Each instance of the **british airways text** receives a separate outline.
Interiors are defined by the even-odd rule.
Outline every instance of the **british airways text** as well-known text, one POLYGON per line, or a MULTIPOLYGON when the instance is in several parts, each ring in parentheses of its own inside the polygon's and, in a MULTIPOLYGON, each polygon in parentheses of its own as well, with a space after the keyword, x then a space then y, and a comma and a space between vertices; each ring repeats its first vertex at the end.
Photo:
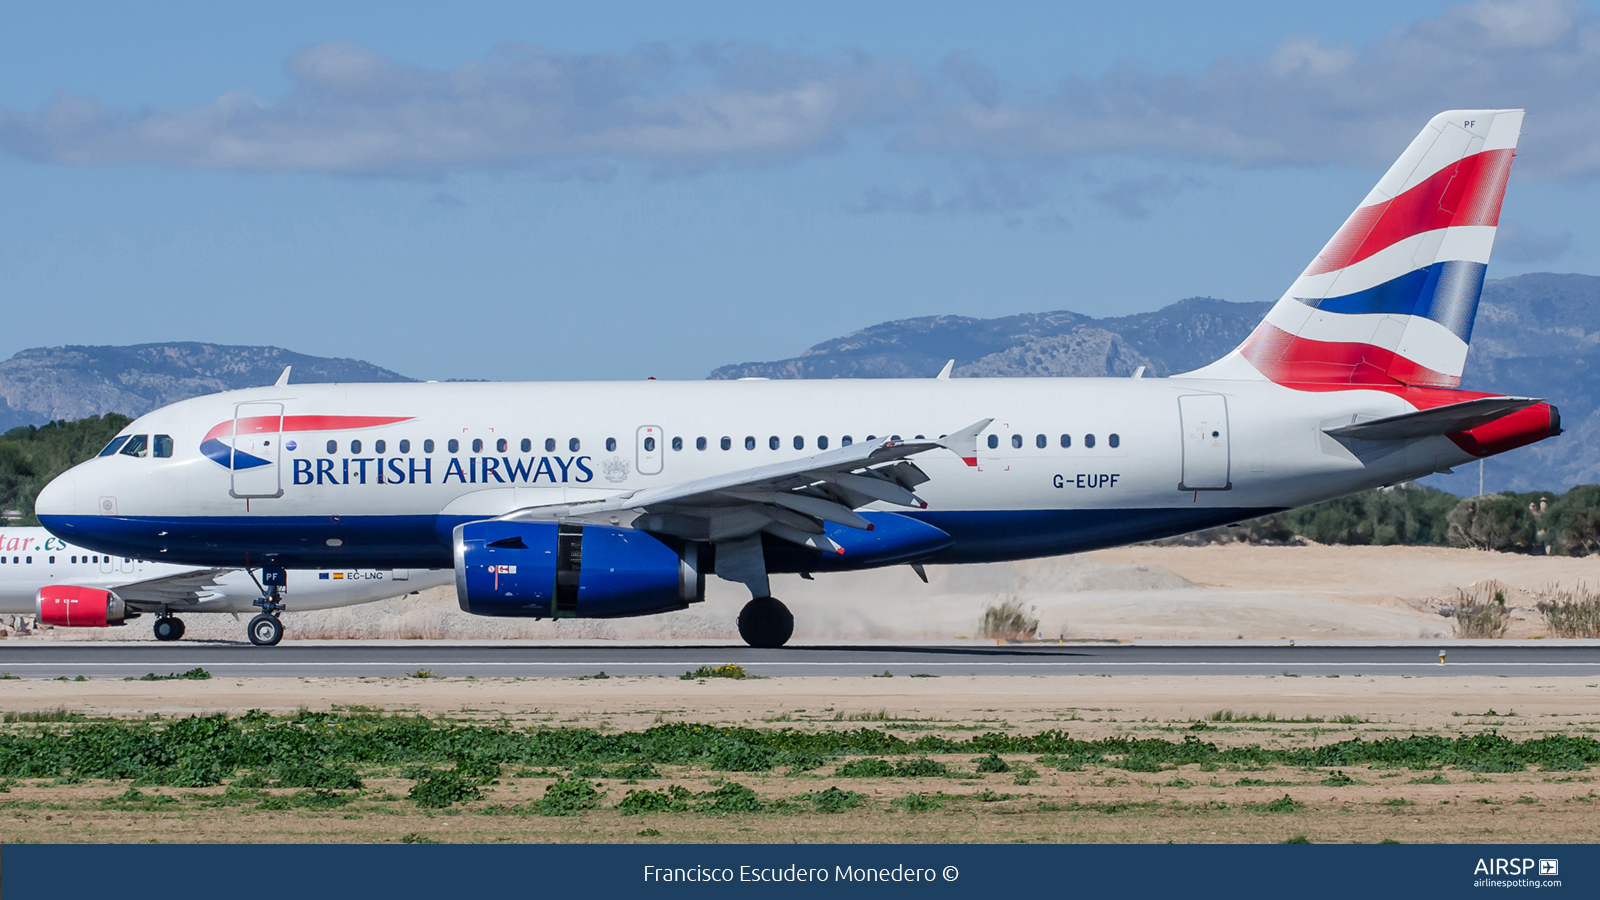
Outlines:
MULTIPOLYGON (((439 474, 440 483, 447 483, 453 478, 464 484, 490 483, 588 483, 595 475, 588 464, 593 458, 589 456, 489 457, 470 456, 465 459, 450 457, 439 474)), ((432 484, 436 473, 432 457, 351 457, 347 458, 294 459, 293 464, 293 481, 294 485, 405 484, 432 484)))

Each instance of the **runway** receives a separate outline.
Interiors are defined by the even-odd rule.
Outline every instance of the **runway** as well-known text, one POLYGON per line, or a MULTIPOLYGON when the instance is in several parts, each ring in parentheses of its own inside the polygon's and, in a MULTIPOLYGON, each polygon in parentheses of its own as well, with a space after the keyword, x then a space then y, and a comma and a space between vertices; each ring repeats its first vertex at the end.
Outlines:
POLYGON ((885 644, 796 646, 771 651, 721 644, 569 645, 493 642, 382 642, 306 641, 266 648, 220 643, 73 642, 0 645, 0 672, 26 679, 127 678, 183 672, 199 667, 217 677, 404 677, 423 668, 440 677, 574 677, 606 673, 611 676, 678 676, 700 667, 735 663, 754 675, 815 677, 1013 675, 1174 675, 1198 677, 1228 675, 1345 676, 1600 676, 1600 642, 1566 643, 1544 642, 1376 645, 1073 644, 930 646, 885 644), (1441 666, 1439 650, 1448 652, 1441 666))

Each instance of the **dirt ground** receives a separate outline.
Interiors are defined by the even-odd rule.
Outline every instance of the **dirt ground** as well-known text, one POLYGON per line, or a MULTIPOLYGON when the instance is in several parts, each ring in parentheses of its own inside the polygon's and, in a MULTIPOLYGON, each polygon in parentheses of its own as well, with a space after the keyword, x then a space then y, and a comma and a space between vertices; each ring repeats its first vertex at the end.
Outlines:
MULTIPOLYGON (((1539 591, 1552 584, 1600 586, 1600 558, 1543 557, 1428 547, 1256 546, 1235 544, 1200 547, 1134 546, 1058 558, 995 564, 929 568, 926 585, 907 567, 818 576, 813 582, 789 575, 773 577, 773 590, 796 612, 796 641, 883 639, 946 640, 972 637, 987 606, 1013 598, 1034 609, 1043 635, 1082 638, 1231 640, 1237 638, 1432 639, 1453 637, 1453 620, 1442 614, 1460 590, 1496 580, 1506 585, 1512 637, 1544 635, 1544 622, 1535 608, 1539 591)), ((459 610, 452 586, 336 611, 295 612, 291 584, 285 621, 288 640, 384 638, 421 639, 737 639, 736 615, 749 596, 742 587, 711 578, 706 602, 683 611, 634 619, 536 621, 474 617, 459 610)), ((153 640, 148 617, 116 629, 56 629, 29 640, 153 640)), ((186 616, 190 638, 242 640, 244 621, 224 614, 186 616)))
MULTIPOLYGON (((1595 771, 1493 773, 1348 767, 1341 770, 1187 765, 1149 773, 1091 764, 1078 771, 1059 771, 1030 754, 1006 756, 1010 772, 979 774, 974 754, 933 756, 952 770, 951 776, 862 778, 839 775, 839 759, 811 772, 720 772, 661 765, 661 778, 632 782, 591 772, 604 797, 598 808, 567 816, 539 815, 538 802, 558 772, 506 770, 481 798, 440 810, 422 809, 405 797, 413 782, 385 769, 364 772, 366 786, 331 809, 260 809, 263 799, 295 795, 287 789, 145 787, 127 801, 128 782, 53 783, 42 779, 9 782, 0 796, 0 841, 596 842, 601 841, 1179 842, 1522 841, 1593 842, 1600 839, 1595 771), (625 815, 614 807, 630 791, 678 786, 696 794, 741 784, 778 811, 713 814, 693 811, 625 815), (815 811, 796 797, 831 787, 859 795, 859 806, 832 813, 815 811), (914 794, 930 809, 905 809, 914 794)), ((1495 732, 1517 740, 1552 734, 1600 735, 1600 683, 1577 678, 1423 678, 1346 676, 1335 678, 1264 676, 1207 678, 1140 676, 706 679, 216 679, 196 682, 0 681, 0 708, 9 713, 63 709, 94 716, 179 715, 217 710, 378 709, 446 717, 453 721, 636 730, 667 721, 803 729, 877 727, 906 737, 1061 729, 1083 740, 1123 736, 1180 741, 1191 735, 1221 746, 1303 747, 1350 739, 1495 732)))

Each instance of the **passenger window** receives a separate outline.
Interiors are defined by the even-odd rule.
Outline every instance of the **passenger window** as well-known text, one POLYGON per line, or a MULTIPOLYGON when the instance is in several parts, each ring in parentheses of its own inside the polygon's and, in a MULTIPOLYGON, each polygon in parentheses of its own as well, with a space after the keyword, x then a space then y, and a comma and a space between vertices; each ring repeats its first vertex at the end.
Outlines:
POLYGON ((112 439, 98 455, 103 457, 116 454, 117 452, 128 439, 128 436, 120 436, 112 439))
POLYGON ((447 443, 447 449, 449 453, 454 454, 459 451, 459 442, 455 439, 450 439, 447 443))
POLYGON ((352 440, 349 445, 351 454, 360 454, 362 450, 362 444, 360 440, 352 440))
POLYGON ((26 563, 31 565, 33 560, 32 559, 31 555, 24 558, 26 563))
POLYGON ((402 439, 399 443, 399 452, 403 454, 410 452, 410 442, 406 439, 402 439))
POLYGON ((987 439, 987 446, 991 449, 997 449, 999 445, 998 435, 990 434, 987 439))
POLYGON ((173 440, 170 435, 158 434, 154 436, 153 455, 157 458, 171 458, 173 454, 173 440))
POLYGON ((1086 434, 1084 437, 1084 446, 1087 448, 1093 448, 1095 445, 1095 436, 1092 434, 1086 434))
POLYGON ((431 439, 426 439, 423 443, 423 452, 429 454, 433 453, 435 449, 435 442, 431 439))
POLYGON ((375 454, 381 455, 386 452, 386 442, 380 439, 375 441, 374 446, 374 450, 375 454))
POLYGON ((526 453, 531 452, 532 446, 531 439, 523 438, 520 442, 520 448, 521 452, 526 453))
POLYGON ((608 452, 611 452, 616 450, 617 443, 615 438, 608 437, 605 442, 605 447, 608 452))
POLYGON ((865 441, 872 442, 876 440, 876 436, 870 434, 866 436, 865 441))
POLYGON ((755 450, 756 442, 754 436, 747 436, 745 439, 745 447, 747 451, 755 450))
POLYGON ((794 450, 803 450, 805 445, 804 437, 796 435, 793 439, 794 450))
POLYGON ((826 450, 829 446, 829 441, 827 436, 823 435, 817 437, 817 446, 819 450, 826 450))
POLYGON ((683 439, 680 437, 674 437, 671 442, 672 449, 675 451, 681 451, 683 448, 683 439))
POLYGON ((1113 448, 1118 448, 1120 445, 1120 436, 1116 433, 1111 433, 1108 437, 1109 446, 1113 448))
POLYGON ((502 438, 496 442, 496 451, 502 453, 506 452, 508 448, 508 443, 506 439, 502 438))
POLYGON ((901 435, 895 434, 890 436, 889 440, 896 443, 901 443, 901 435))
POLYGON ((1041 433, 1036 436, 1036 448, 1043 449, 1048 446, 1048 441, 1047 436, 1041 433))
POLYGON ((841 446, 851 446, 853 443, 853 437, 847 434, 842 436, 841 441, 841 446))
POLYGON ((53 555, 48 558, 48 563, 53 565, 56 561, 56 559, 53 555))
POLYGON ((699 451, 703 451, 707 449, 707 439, 702 436, 696 438, 696 449, 699 451))
POLYGON ((1060 446, 1063 448, 1070 448, 1072 445, 1072 439, 1070 435, 1063 433, 1060 437, 1060 446))
POLYGON ((576 453, 580 451, 581 445, 580 439, 574 437, 569 439, 568 444, 569 452, 576 453))
POLYGON ((720 446, 722 450, 726 451, 731 449, 731 438, 727 436, 723 436, 720 441, 720 446))
POLYGON ((644 440, 644 448, 646 452, 653 452, 656 448, 656 439, 653 437, 646 437, 644 440))
POLYGON ((774 435, 769 437, 769 449, 776 450, 780 448, 781 442, 778 436, 774 435))
POLYGON ((547 438, 544 443, 544 449, 546 453, 554 452, 556 448, 556 440, 553 438, 547 438))
POLYGON ((77 563, 77 557, 78 556, 74 555, 70 557, 70 561, 73 565, 77 563))
POLYGON ((475 453, 481 453, 483 448, 483 443, 482 439, 474 439, 471 444, 472 452, 475 453))
POLYGON ((1014 434, 1011 441, 1013 448, 1020 449, 1023 445, 1023 437, 1019 434, 1014 434))
POLYGON ((148 447, 148 435, 136 435, 129 438, 127 442, 120 451, 121 455, 127 455, 139 458, 143 458, 147 455, 148 447))

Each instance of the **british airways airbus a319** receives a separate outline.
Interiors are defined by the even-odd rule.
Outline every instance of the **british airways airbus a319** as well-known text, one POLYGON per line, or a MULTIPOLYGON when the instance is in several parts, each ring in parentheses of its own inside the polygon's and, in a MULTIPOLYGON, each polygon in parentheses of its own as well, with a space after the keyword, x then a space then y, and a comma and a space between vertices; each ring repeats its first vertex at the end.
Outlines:
POLYGON ((291 567, 454 567, 461 608, 490 617, 621 617, 677 610, 702 600, 707 573, 746 585, 753 596, 739 617, 740 634, 753 646, 781 646, 792 634, 794 617, 770 592, 769 574, 987 562, 1064 554, 1183 533, 1417 478, 1559 434, 1557 409, 1536 399, 1457 391, 1523 114, 1520 109, 1442 112, 1427 125, 1241 347, 1201 370, 1166 378, 1021 378, 871 380, 595 383, 275 385, 183 401, 138 418, 97 457, 58 477, 37 498, 37 518, 56 535, 102 553, 203 566, 258 567, 269 585, 291 567))

